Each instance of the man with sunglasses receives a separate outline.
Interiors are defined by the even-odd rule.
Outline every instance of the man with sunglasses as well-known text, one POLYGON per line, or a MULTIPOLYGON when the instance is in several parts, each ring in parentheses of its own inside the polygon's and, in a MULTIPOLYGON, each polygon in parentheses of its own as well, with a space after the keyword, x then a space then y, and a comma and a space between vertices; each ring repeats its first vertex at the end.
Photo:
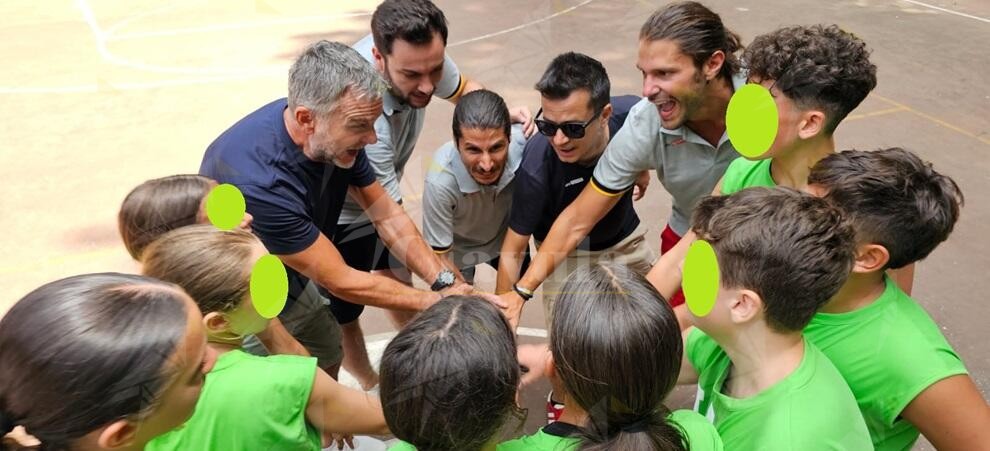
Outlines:
MULTIPOLYGON (((558 216, 526 273, 509 289, 500 295, 509 306, 507 314, 511 321, 518 322, 523 304, 575 247, 603 220, 617 208, 643 171, 653 170, 672 198, 672 213, 661 236, 661 251, 672 248, 688 230, 689 218, 694 207, 703 196, 710 194, 731 161, 740 156, 726 135, 725 114, 732 93, 747 82, 736 54, 741 48, 739 36, 725 28, 718 15, 700 3, 688 1, 671 3, 657 10, 641 27, 637 63, 643 75, 643 100, 631 108, 624 126, 613 138, 594 169, 592 182, 558 216)), ((671 297, 672 304, 683 303, 683 298, 671 297)))
MULTIPOLYGON (((597 162, 611 139, 622 126, 630 109, 641 99, 635 96, 609 97, 610 83, 605 69, 601 63, 586 55, 570 52, 559 55, 551 62, 535 87, 541 94, 541 109, 535 120, 540 133, 531 137, 526 146, 522 162, 516 172, 516 183, 508 230, 504 239, 499 262, 497 293, 510 292, 518 279, 530 236, 534 236, 539 250, 556 218, 581 192, 591 179, 597 162)), ((614 208, 599 221, 582 241, 543 283, 543 304, 548 325, 553 302, 565 277, 579 266, 591 264, 600 259, 614 260, 627 265, 644 274, 648 273, 655 255, 646 243, 643 230, 638 230, 640 221, 633 207, 633 190, 627 190, 614 208)), ((650 177, 645 171, 641 176, 640 198, 650 177)))

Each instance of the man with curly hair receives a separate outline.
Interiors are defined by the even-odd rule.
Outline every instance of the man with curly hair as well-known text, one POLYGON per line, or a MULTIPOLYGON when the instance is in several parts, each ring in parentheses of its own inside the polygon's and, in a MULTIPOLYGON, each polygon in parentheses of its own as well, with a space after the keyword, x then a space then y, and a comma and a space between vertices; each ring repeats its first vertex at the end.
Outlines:
MULTIPOLYGON (((870 51, 862 40, 835 25, 815 25, 786 27, 757 37, 744 51, 742 61, 748 72, 748 82, 759 84, 769 90, 778 111, 778 131, 768 151, 756 157, 739 157, 732 162, 713 191, 714 195, 731 194, 753 186, 785 186, 797 189, 806 188, 809 171, 818 161, 835 152, 834 131, 842 120, 863 101, 876 84, 876 67, 869 59, 870 51)), ((678 268, 695 236, 690 232, 673 249, 662 256, 648 276, 662 294, 667 295, 679 289, 681 280, 678 268)), ((909 292, 910 284, 906 282, 902 287, 909 292)), ((914 278, 912 272, 906 279, 914 278)))

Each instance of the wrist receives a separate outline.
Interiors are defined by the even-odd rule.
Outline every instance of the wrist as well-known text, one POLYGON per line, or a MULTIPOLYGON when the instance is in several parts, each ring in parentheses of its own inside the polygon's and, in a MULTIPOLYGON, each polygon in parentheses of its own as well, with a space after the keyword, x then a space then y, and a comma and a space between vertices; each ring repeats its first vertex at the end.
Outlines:
POLYGON ((524 302, 528 301, 533 298, 534 292, 516 283, 511 286, 513 290, 524 302))

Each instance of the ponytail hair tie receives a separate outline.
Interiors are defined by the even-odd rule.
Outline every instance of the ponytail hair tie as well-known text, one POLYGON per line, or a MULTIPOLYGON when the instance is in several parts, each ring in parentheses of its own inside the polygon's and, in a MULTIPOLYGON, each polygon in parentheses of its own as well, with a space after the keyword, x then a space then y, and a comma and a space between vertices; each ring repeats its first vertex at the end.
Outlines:
POLYGON ((620 427, 620 431, 627 433, 635 433, 644 432, 648 430, 651 422, 651 417, 647 416, 638 420, 626 425, 620 427))

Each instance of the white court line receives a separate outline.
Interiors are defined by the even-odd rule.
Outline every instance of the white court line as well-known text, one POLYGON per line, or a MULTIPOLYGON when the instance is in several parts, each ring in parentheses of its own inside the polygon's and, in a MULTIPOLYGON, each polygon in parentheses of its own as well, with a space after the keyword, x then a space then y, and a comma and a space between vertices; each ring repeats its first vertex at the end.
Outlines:
POLYGON ((937 6, 925 3, 915 0, 899 0, 909 3, 952 14, 963 17, 976 20, 987 23, 990 23, 990 19, 985 18, 968 14, 937 6))
POLYGON ((165 11, 177 8, 177 5, 173 3, 169 3, 160 7, 149 10, 126 18, 106 28, 104 32, 108 38, 125 26, 138 20, 142 20, 148 17, 160 14, 165 11))
POLYGON ((551 15, 535 20, 513 27, 499 31, 449 44, 447 47, 453 47, 486 39, 519 30, 520 29, 546 21, 567 13, 590 3, 595 0, 586 0, 581 3, 557 12, 551 15))
MULTIPOLYGON (((84 20, 94 34, 97 50, 101 57, 112 63, 154 72, 183 73, 190 75, 205 75, 207 76, 146 82, 124 83, 107 83, 106 88, 123 90, 136 90, 209 83, 284 75, 284 67, 249 70, 230 69, 222 70, 195 70, 179 68, 166 68, 139 64, 124 60, 109 52, 106 46, 107 39, 126 22, 136 20, 133 17, 113 25, 106 32, 99 27, 92 10, 86 0, 76 0, 76 6, 81 10, 84 20)), ((97 83, 83 85, 42 87, 10 87, 0 86, 0 94, 90 93, 97 91, 102 87, 97 83)), ((558 17, 590 3, 595 0, 586 0, 581 3, 545 17, 503 30, 449 44, 448 47, 458 46, 502 35, 558 17)), ((117 35, 114 40, 130 37, 143 37, 139 32, 134 34, 117 35)), ((158 32, 149 32, 142 35, 153 33, 170 33, 179 34, 177 30, 158 32)), ((309 17, 299 21, 313 19, 309 17)))
POLYGON ((350 17, 371 16, 371 12, 347 13, 335 15, 301 17, 252 22, 245 22, 166 30, 143 32, 135 32, 116 35, 111 31, 107 33, 107 40, 118 41, 158 37, 223 31, 296 24, 311 22, 323 22, 342 17, 350 17))

